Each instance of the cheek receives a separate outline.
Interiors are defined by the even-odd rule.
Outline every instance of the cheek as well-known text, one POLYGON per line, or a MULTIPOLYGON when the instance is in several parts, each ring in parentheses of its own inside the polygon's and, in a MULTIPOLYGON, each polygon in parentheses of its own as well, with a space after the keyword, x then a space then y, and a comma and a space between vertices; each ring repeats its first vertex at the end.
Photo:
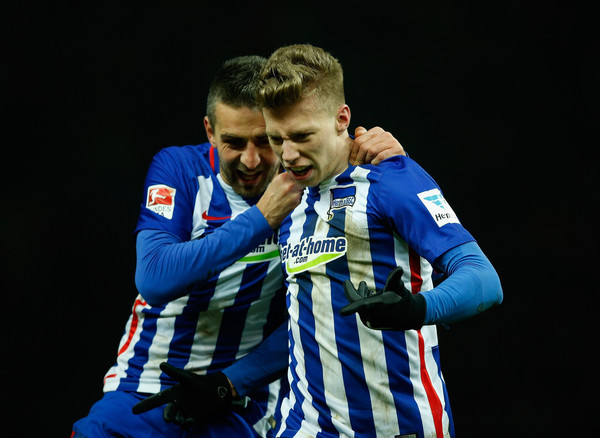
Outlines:
POLYGON ((269 161, 271 159, 273 163, 274 163, 281 159, 282 152, 282 148, 278 146, 274 145, 276 146, 270 145, 271 153, 269 154, 265 154, 265 155, 270 158, 265 158, 266 161, 269 161))
POLYGON ((240 153, 231 149, 224 147, 218 149, 219 162, 223 163, 232 164, 236 162, 237 161, 239 161, 240 153))

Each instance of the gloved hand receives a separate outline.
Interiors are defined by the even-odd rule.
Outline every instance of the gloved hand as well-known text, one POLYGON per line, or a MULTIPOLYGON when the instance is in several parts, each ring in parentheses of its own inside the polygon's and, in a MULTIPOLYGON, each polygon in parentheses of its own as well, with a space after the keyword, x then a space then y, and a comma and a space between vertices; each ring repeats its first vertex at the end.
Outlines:
POLYGON ((187 430, 197 422, 220 415, 231 410, 232 400, 231 387, 228 379, 222 372, 218 372, 204 375, 198 375, 163 362, 160 366, 161 370, 179 382, 173 386, 146 398, 132 407, 132 413, 137 414, 145 412, 167 403, 162 415, 166 422, 172 422, 187 430))
POLYGON ((371 329, 384 330, 399 330, 420 329, 424 323, 426 311, 426 300, 421 294, 413 294, 405 288, 401 279, 403 271, 400 266, 390 272, 383 291, 374 291, 368 288, 365 282, 361 281, 357 290, 350 280, 346 280, 343 285, 346 296, 350 304, 340 310, 341 315, 346 316, 357 312, 365 325, 371 329))

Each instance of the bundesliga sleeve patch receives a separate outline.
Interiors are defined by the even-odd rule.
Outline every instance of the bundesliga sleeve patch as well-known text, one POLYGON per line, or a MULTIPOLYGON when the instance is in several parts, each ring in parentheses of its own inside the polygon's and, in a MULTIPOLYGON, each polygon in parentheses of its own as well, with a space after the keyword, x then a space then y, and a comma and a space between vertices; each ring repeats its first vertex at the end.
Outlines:
POLYGON ((146 208, 168 219, 172 219, 175 202, 176 189, 160 184, 157 185, 153 185, 148 187, 146 204, 146 208))
POLYGON ((456 215, 441 193, 439 189, 434 189, 419 193, 417 195, 439 227, 451 223, 460 223, 456 215))

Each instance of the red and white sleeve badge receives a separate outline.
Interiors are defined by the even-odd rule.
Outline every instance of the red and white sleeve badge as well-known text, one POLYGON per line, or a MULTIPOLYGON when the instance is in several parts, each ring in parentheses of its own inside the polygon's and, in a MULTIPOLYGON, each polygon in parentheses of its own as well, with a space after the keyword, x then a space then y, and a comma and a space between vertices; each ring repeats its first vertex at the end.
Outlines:
POLYGON ((154 185, 148 187, 146 204, 146 208, 168 219, 172 219, 175 203, 175 199, 176 189, 162 184, 154 185))

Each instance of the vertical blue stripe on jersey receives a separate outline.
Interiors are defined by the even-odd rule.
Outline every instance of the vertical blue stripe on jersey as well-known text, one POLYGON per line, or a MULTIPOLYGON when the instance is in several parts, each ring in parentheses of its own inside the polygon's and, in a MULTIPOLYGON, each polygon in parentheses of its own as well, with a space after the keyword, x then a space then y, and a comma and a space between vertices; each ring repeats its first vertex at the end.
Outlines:
MULTIPOLYGON (((296 343, 292 335, 291 327, 288 327, 289 353, 290 361, 289 371, 292 375, 291 382, 288 382, 290 386, 290 392, 292 392, 299 395, 298 385, 299 379, 297 372, 298 360, 292 353, 294 350, 296 343)), ((301 406, 303 400, 297 399, 292 409, 293 413, 297 411, 298 415, 288 415, 285 422, 296 431, 300 428, 300 421, 295 422, 297 418, 303 418, 304 416, 301 406)), ((286 303, 289 308, 290 305, 290 297, 286 296, 286 303)))
MULTIPOLYGON (((394 398, 400 432, 405 433, 418 433, 418 437, 423 435, 422 425, 419 431, 414 430, 416 424, 421 424, 418 406, 414 398, 408 395, 413 394, 413 387, 410 377, 410 372, 406 342, 406 338, 403 331, 381 331, 385 350, 394 354, 386 354, 386 364, 390 389, 395 396, 394 398), (394 358, 403 358, 399 360, 394 358)), ((384 225, 374 221, 380 215, 374 211, 374 207, 371 197, 368 197, 366 207, 371 254, 376 254, 377 263, 373 263, 373 271, 377 289, 382 290, 390 273, 396 266, 394 242, 389 236, 390 230, 383 230, 384 225)), ((373 183, 372 179, 367 175, 368 179, 373 183)))
MULTIPOLYGON (((305 353, 305 359, 314 357, 315 361, 305 360, 306 381, 310 383, 309 390, 313 400, 313 404, 314 408, 327 406, 325 401, 324 386, 322 363, 320 359, 320 352, 316 343, 310 341, 315 339, 315 322, 312 311, 312 301, 313 285, 310 279, 310 274, 307 271, 297 274, 296 279, 299 285, 299 290, 302 291, 298 294, 299 308, 299 321, 303 321, 300 332, 302 348, 305 353), (315 350, 307 353, 307 347, 313 347, 315 350)), ((330 421, 331 414, 328 409, 325 411, 318 409, 319 415, 318 421, 319 425, 322 429, 331 429, 332 425, 330 421)), ((298 400, 300 405, 305 400, 298 400)))
POLYGON ((124 385, 130 384, 135 380, 138 384, 145 363, 147 363, 149 355, 149 349, 152 343, 154 333, 156 333, 157 317, 164 306, 159 307, 145 308, 141 311, 144 315, 140 337, 134 346, 134 355, 129 359, 127 369, 127 377, 120 380, 117 390, 127 390, 121 387, 124 385))
MULTIPOLYGON (((373 271, 377 289, 382 289, 385 285, 387 278, 391 271, 396 265, 393 239, 390 239, 390 230, 384 229, 384 224, 375 221, 375 218, 380 217, 379 213, 375 211, 373 206, 372 197, 368 195, 367 200, 366 210, 368 225, 369 241, 371 254, 375 255, 377 263, 373 265, 373 271)), ((367 173, 367 178, 372 183, 371 175, 367 173)))
MULTIPOLYGON (((353 430, 376 430, 372 414, 368 419, 364 412, 372 412, 371 400, 363 366, 362 355, 355 355, 345 353, 356 351, 356 346, 360 346, 360 339, 358 333, 357 319, 352 316, 344 316, 340 315, 340 309, 348 303, 341 281, 331 281, 331 296, 334 322, 334 326, 338 328, 336 332, 336 343, 339 361, 342 365, 343 382, 348 403, 350 425, 353 430), (343 336, 338 336, 339 332, 343 336), (360 423, 356 422, 360 419, 360 423)), ((330 278, 350 279, 347 256, 345 255, 327 264, 326 271, 330 278)), ((346 208, 335 210, 334 216, 330 221, 330 226, 327 237, 337 237, 344 236, 346 208)))
MULTIPOLYGON (((298 387, 298 384, 301 380, 298 374, 298 359, 293 353, 296 346, 296 341, 290 328, 288 331, 289 346, 290 350, 290 367, 289 372, 291 373, 292 377, 290 384, 290 391, 294 393, 296 397, 294 405, 291 409, 285 421, 286 425, 293 430, 300 430, 301 422, 305 416, 303 412, 302 405, 305 400, 304 399, 301 392, 298 387)), ((288 237, 291 235, 289 229, 293 223, 293 221, 289 221, 280 228, 280 235, 287 233, 288 237)), ((301 315, 301 294, 299 293, 297 298, 299 309, 298 324, 300 333, 304 327, 300 325, 301 315)), ((291 305, 291 297, 286 293, 286 302, 288 309, 291 305)), ((311 201, 311 197, 307 197, 307 201, 311 201)), ((303 347, 301 339, 299 344, 303 347)), ((314 325, 313 327, 313 334, 314 332, 314 325)))
POLYGON ((386 355, 386 365, 388 370, 388 378, 390 389, 395 396, 394 398, 396 409, 399 428, 401 433, 417 433, 417 436, 424 436, 421 418, 417 403, 412 395, 413 393, 413 387, 410 377, 410 371, 405 337, 404 332, 382 331, 382 337, 386 351, 392 351, 395 353, 386 355), (394 359, 403 356, 407 358, 403 360, 391 361, 394 359), (420 426, 419 431, 414 429, 418 423, 420 426))
MULTIPOLYGON (((217 278, 213 277, 212 279, 203 284, 204 288, 201 292, 194 292, 190 293, 187 303, 180 315, 175 318, 173 339, 170 342, 167 362, 172 365, 179 368, 184 368, 188 363, 198 320, 198 314, 207 310, 212 296, 214 296, 217 278)), ((172 382, 172 379, 163 372, 160 377, 162 383, 161 387, 165 389, 165 381, 172 382)))
MULTIPOLYGON (((299 395, 300 393, 298 386, 299 379, 297 371, 298 362, 296 357, 292 353, 297 345, 292 333, 291 328, 288 323, 289 357, 290 363, 288 372, 291 373, 292 377, 288 383, 290 388, 290 392, 299 395)), ((301 405, 303 400, 297 398, 288 415, 284 422, 292 429, 297 431, 300 427, 301 420, 304 416, 301 405)), ((284 221, 279 230, 279 236, 289 234, 289 229, 292 224, 292 221, 284 221)), ((289 309, 291 305, 291 295, 286 292, 286 307, 289 309)), ((281 420, 281 412, 276 412, 276 417, 281 420)), ((285 282, 286 287, 288 286, 287 279, 285 282)), ((280 244, 282 243, 280 239, 280 244)))
MULTIPOLYGON (((309 390, 314 401, 313 405, 316 409, 317 406, 327 407, 324 391, 323 371, 318 346, 314 341, 315 337, 315 324, 314 315, 312 310, 313 306, 312 296, 313 290, 313 286, 309 272, 305 271, 296 275, 296 281, 298 282, 299 292, 297 297, 299 304, 299 321, 305 322, 300 328, 301 341, 305 357, 314 357, 317 359, 312 363, 305 362, 306 374, 306 381, 311 383, 309 390), (306 348, 311 346, 316 350, 306 354, 306 348)), ((314 204, 318 199, 318 190, 310 190, 314 196, 307 196, 307 206, 306 211, 314 213, 306 215, 308 220, 303 225, 303 231, 301 239, 307 236, 314 235, 317 216, 314 212, 314 204)), ((327 409, 324 411, 319 409, 319 416, 318 421, 321 428, 327 430, 334 429, 331 420, 331 412, 327 409)))
MULTIPOLYGON (((275 294, 272 298, 267 316, 267 321, 263 329, 263 338, 267 337, 281 325, 287 321, 286 293, 286 289, 282 286, 275 294)), ((281 269, 278 265, 275 269, 281 269)))
POLYGON ((269 263, 262 263, 247 265, 242 276, 241 287, 237 294, 233 305, 224 309, 216 345, 211 364, 208 368, 209 371, 222 369, 235 361, 244 330, 248 311, 252 302, 256 301, 260 296, 262 289, 261 285, 255 285, 258 279, 263 279, 265 278, 269 263))
POLYGON ((442 383, 443 389, 443 395, 445 402, 445 410, 448 416, 449 420, 449 426, 450 436, 453 438, 455 437, 454 425, 452 413, 451 406, 449 402, 449 398, 446 385, 442 375, 441 366, 439 347, 437 347, 432 349, 433 356, 438 368, 438 375, 442 383))

